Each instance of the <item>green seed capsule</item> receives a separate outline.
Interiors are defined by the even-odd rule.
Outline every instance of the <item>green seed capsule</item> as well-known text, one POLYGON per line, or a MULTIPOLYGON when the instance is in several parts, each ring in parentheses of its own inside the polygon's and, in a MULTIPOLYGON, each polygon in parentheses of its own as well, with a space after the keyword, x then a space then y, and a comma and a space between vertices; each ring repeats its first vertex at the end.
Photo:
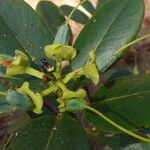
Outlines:
POLYGON ((61 99, 65 99, 78 98, 85 98, 86 94, 86 91, 82 89, 78 89, 80 90, 73 92, 75 91, 69 91, 71 90, 64 91, 63 96, 62 95, 61 99))
POLYGON ((14 52, 16 53, 16 55, 14 59, 11 63, 9 67, 7 68, 6 73, 7 76, 13 76, 21 74, 24 74, 26 70, 26 68, 30 65, 29 62, 29 61, 26 55, 22 52, 18 50, 14 52))
POLYGON ((86 105, 86 101, 83 99, 70 99, 72 100, 68 100, 66 103, 66 111, 69 111, 73 113, 76 113, 82 110, 83 110, 86 105))
POLYGON ((97 67, 95 63, 91 61, 89 63, 88 61, 85 67, 85 76, 90 79, 91 79, 94 84, 97 85, 99 83, 99 79, 100 79, 97 67))
POLYGON ((28 82, 24 82, 22 86, 23 87, 21 87, 18 89, 17 90, 19 93, 28 95, 32 100, 35 106, 36 107, 32 110, 37 114, 41 114, 42 112, 43 103, 43 99, 40 93, 36 93, 38 92, 34 93, 31 89, 30 91, 29 84, 28 82))
POLYGON ((29 66, 29 62, 27 58, 20 56, 18 57, 13 61, 12 60, 12 65, 16 66, 25 67, 29 66))
POLYGON ((74 47, 58 44, 54 44, 56 45, 49 45, 45 47, 45 53, 48 58, 56 60, 72 60, 76 55, 76 49, 72 48, 74 47))

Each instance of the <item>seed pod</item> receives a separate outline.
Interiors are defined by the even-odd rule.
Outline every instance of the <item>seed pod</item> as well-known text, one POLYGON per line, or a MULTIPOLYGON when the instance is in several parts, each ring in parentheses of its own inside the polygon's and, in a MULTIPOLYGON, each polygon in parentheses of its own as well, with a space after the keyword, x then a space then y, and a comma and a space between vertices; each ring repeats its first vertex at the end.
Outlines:
POLYGON ((86 101, 83 99, 70 99, 72 100, 68 100, 66 103, 66 111, 69 111, 73 113, 76 113, 82 110, 83 110, 86 105, 86 101))
POLYGON ((97 85, 99 82, 100 77, 99 74, 98 69, 96 65, 96 58, 95 51, 93 50, 89 52, 90 60, 86 63, 84 71, 85 76, 90 79, 91 79, 94 84, 97 85))
POLYGON ((56 45, 49 45, 45 47, 45 53, 48 58, 56 60, 72 60, 76 55, 76 49, 72 48, 74 47, 58 44, 54 44, 56 45))
POLYGON ((22 52, 18 50, 14 53, 16 53, 15 59, 11 62, 10 66, 7 68, 6 73, 7 76, 13 76, 25 73, 26 69, 30 64, 29 65, 29 61, 26 55, 22 52))
POLYGON ((85 98, 86 94, 86 91, 82 89, 78 89, 80 90, 74 92, 74 91, 67 90, 63 92, 63 96, 60 98, 63 100, 75 98, 85 98))
POLYGON ((30 91, 29 84, 28 82, 24 82, 22 86, 22 88, 21 86, 18 90, 17 88, 17 92, 28 95, 31 99, 33 102, 35 106, 36 107, 32 110, 37 114, 41 114, 42 112, 43 103, 43 99, 40 93, 34 93, 31 89, 30 91))
POLYGON ((85 76, 90 79, 91 79, 94 84, 97 85, 99 81, 100 77, 99 78, 99 73, 97 67, 95 63, 91 61, 87 62, 87 63, 85 67, 85 76))
POLYGON ((12 60, 12 65, 18 66, 25 67, 29 66, 29 62, 27 58, 20 56, 21 57, 17 57, 13 62, 12 60))

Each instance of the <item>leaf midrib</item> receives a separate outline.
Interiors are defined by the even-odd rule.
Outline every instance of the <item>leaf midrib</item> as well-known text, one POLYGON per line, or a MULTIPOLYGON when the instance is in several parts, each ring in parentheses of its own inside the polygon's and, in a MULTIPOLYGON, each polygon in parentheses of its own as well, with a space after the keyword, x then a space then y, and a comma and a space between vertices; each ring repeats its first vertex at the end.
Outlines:
POLYGON ((140 92, 129 94, 116 97, 114 97, 104 100, 97 102, 91 103, 94 104, 103 104, 115 101, 116 100, 128 100, 124 98, 126 98, 134 96, 137 96, 145 94, 149 94, 150 92, 150 90, 147 91, 141 92, 140 92))
POLYGON ((98 46, 99 48, 101 44, 104 39, 107 35, 109 31, 110 30, 111 30, 112 25, 115 23, 118 17, 122 11, 126 8, 128 0, 127 0, 125 4, 119 12, 111 23, 102 37, 100 41, 99 41, 97 46, 94 50, 96 51, 98 48, 98 46))
POLYGON ((52 130, 50 132, 49 137, 47 143, 45 147, 45 150, 48 150, 49 149, 49 145, 54 134, 54 128, 58 126, 57 125, 62 118, 62 116, 57 116, 57 117, 54 123, 52 130))

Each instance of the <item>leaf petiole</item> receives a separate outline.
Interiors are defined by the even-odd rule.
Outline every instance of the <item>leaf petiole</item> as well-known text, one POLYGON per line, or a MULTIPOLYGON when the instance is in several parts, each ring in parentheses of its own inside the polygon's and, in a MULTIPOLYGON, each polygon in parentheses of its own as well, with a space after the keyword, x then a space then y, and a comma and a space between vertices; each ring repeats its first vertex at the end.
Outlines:
POLYGON ((150 139, 143 137, 132 132, 128 130, 114 122, 110 119, 104 115, 100 112, 93 108, 89 106, 84 106, 84 108, 93 112, 98 115, 98 116, 102 118, 107 122, 111 124, 113 126, 127 134, 131 136, 144 142, 150 143, 150 139))
POLYGON ((145 39, 150 37, 150 34, 148 34, 146 35, 131 42, 125 45, 119 49, 114 53, 114 56, 119 57, 127 51, 127 47, 128 48, 133 45, 145 39))

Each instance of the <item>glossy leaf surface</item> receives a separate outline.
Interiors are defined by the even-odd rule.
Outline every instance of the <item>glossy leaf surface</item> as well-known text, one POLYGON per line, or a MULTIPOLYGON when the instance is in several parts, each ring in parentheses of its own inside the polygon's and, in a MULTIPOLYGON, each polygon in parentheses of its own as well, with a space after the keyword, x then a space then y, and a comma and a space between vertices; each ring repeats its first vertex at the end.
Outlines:
POLYGON ((140 28, 143 17, 144 11, 144 5, 143 0, 125 0, 120 2, 120 0, 109 0, 108 2, 104 4, 99 7, 94 15, 81 32, 76 41, 74 45, 74 46, 78 51, 79 49, 78 54, 74 61, 72 63, 72 68, 73 70, 85 65, 89 57, 88 55, 89 51, 94 50, 96 51, 97 60, 97 64, 99 69, 102 73, 107 70, 110 66, 118 60, 116 56, 114 56, 114 52, 121 47, 135 38, 140 28))
POLYGON ((33 58, 35 58, 35 62, 38 63, 40 63, 40 59, 44 56, 45 58, 43 48, 44 50, 45 45, 50 44, 53 42, 54 38, 53 34, 50 32, 45 24, 41 19, 39 16, 28 4, 21 0, 1 0, 0 5, 0 15, 3 20, 9 29, 10 34, 6 35, 11 39, 9 41, 8 40, 6 41, 10 43, 12 42, 11 40, 13 37, 16 45, 10 44, 10 45, 14 47, 10 48, 11 49, 17 48, 16 49, 20 48, 18 45, 21 45, 28 54, 33 58), (17 40, 19 44, 16 44, 16 38, 17 40), (12 36, 11 38, 9 36, 11 35, 12 36))
POLYGON ((42 1, 40 2, 39 2, 36 8, 36 10, 49 29, 54 36, 56 35, 58 29, 65 21, 65 19, 63 15, 60 11, 58 7, 53 3, 48 1, 42 1))
POLYGON ((63 115, 65 116, 59 116, 56 120, 51 116, 35 119, 22 130, 18 135, 18 136, 10 148, 16 150, 21 150, 19 149, 26 150, 24 149, 32 150, 30 149, 43 150, 71 150, 90 150, 87 138, 83 130, 80 126, 78 122, 69 116, 67 115, 63 115))
MULTIPOLYGON (((150 74, 146 74, 144 75, 140 75, 127 77, 112 81, 108 83, 101 88, 95 93, 94 98, 95 102, 91 105, 94 107, 98 110, 104 113, 104 114, 115 122, 121 125, 130 130, 140 129, 141 128, 150 126, 150 116, 149 118, 150 111, 149 107, 150 103, 149 99, 150 95, 150 74)), ((99 129, 102 130, 110 132, 116 132, 120 131, 116 129, 91 112, 87 111, 87 117, 90 122, 99 129)))

